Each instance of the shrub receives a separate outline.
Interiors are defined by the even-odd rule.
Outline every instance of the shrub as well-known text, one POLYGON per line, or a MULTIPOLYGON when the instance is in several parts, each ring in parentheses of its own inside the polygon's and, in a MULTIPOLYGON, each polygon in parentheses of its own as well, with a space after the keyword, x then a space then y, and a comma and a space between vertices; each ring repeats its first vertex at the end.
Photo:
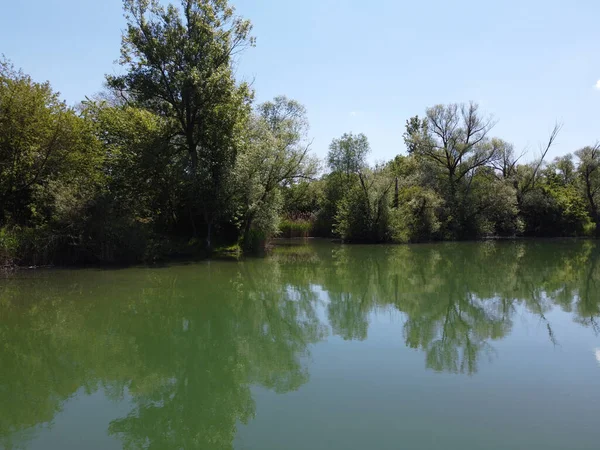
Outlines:
POLYGON ((339 203, 334 230, 343 240, 350 242, 385 242, 390 240, 389 218, 390 214, 389 195, 390 183, 376 172, 368 182, 365 176, 360 184, 355 185, 339 203))
POLYGON ((390 232, 393 241, 402 243, 409 242, 419 242, 428 241, 436 238, 441 226, 437 213, 442 203, 441 199, 433 191, 415 186, 400 190, 398 201, 398 208, 391 210, 390 217, 390 232))
POLYGON ((14 264, 16 255, 18 248, 18 240, 14 232, 6 228, 0 228, 0 269, 5 268, 12 267, 14 264))

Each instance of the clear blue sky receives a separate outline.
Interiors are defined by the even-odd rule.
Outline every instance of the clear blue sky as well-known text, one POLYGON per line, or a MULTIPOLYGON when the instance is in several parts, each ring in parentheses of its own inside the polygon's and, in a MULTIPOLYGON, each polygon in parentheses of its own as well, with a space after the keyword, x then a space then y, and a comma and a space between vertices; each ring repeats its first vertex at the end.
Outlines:
MULTIPOLYGON (((403 2, 396 0, 236 0, 237 12, 253 21, 257 47, 246 52, 239 63, 238 76, 253 81, 258 102, 282 93, 307 105, 316 155, 325 156, 330 140, 348 131, 366 133, 372 145, 371 161, 388 159, 405 150, 402 138, 405 120, 434 104, 475 100, 499 121, 492 133, 513 143, 518 150, 528 147, 531 158, 557 118, 565 124, 552 156, 565 153, 600 139, 600 86, 594 87, 600 78, 600 0, 536 0, 403 2)), ((71 105, 101 90, 104 74, 119 70, 114 62, 119 56, 120 34, 124 26, 120 0, 8 0, 2 3, 0 18, 0 51, 37 80, 49 80, 71 105)))

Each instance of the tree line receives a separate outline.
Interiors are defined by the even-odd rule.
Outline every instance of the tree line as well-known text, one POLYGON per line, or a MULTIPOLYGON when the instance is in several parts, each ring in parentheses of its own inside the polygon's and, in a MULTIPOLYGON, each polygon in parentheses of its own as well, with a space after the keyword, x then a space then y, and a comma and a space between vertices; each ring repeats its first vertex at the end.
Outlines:
POLYGON ((509 143, 491 136, 493 121, 485 116, 474 103, 435 106, 407 121, 404 138, 408 153, 383 164, 368 166, 369 141, 365 135, 346 134, 332 141, 326 162, 311 155, 306 109, 298 102, 284 96, 256 105, 252 86, 235 78, 234 65, 242 51, 255 44, 250 21, 238 16, 226 0, 182 0, 179 6, 151 0, 123 0, 126 23, 121 49, 122 74, 106 76, 106 89, 70 108, 48 82, 39 83, 4 59, 0 63, 0 265, 57 263, 128 262, 207 253, 218 247, 238 245, 245 250, 258 250, 276 234, 337 237, 347 241, 382 242, 411 242, 501 236, 563 236, 600 235, 600 145, 590 146, 548 163, 544 160, 561 127, 556 126, 537 161, 525 164, 509 143))
POLYGON ((312 183, 300 183, 288 188, 297 193, 292 198, 305 196, 311 200, 300 204, 289 201, 287 213, 293 216, 313 217, 315 233, 327 236, 330 229, 346 241, 379 242, 414 242, 522 236, 535 237, 580 236, 600 236, 600 225, 598 203, 600 196, 600 144, 589 146, 547 162, 546 158, 563 125, 555 124, 537 159, 528 163, 521 163, 524 153, 518 154, 510 143, 490 135, 495 122, 481 113, 476 103, 439 105, 426 109, 424 119, 417 116, 407 120, 404 136, 407 152, 386 163, 369 167, 365 158, 370 149, 366 136, 347 134, 331 143, 328 159, 329 173, 312 183))

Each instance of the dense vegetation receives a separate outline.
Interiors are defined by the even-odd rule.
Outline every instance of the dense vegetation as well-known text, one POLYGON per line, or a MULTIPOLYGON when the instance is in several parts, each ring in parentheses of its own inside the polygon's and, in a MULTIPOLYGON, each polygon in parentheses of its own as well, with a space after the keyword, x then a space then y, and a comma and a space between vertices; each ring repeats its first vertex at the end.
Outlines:
POLYGON ((347 241, 398 242, 476 238, 487 236, 563 236, 600 235, 600 145, 587 147, 548 163, 543 160, 561 127, 556 126, 538 160, 524 165, 509 143, 490 136, 494 124, 473 103, 434 106, 407 121, 404 137, 408 153, 376 167, 368 167, 369 142, 364 135, 347 134, 332 141, 324 174, 318 160, 311 155, 306 112, 302 104, 282 96, 262 104, 254 104, 252 87, 235 78, 233 66, 239 53, 254 44, 250 22, 236 16, 227 0, 182 0, 180 8, 146 0, 124 0, 127 27, 123 34, 121 53, 122 76, 107 76, 105 91, 69 108, 47 82, 41 84, 12 66, 8 60, 0 60, 0 266, 16 264, 133 262, 182 255, 205 254, 220 246, 238 245, 245 250, 258 250, 274 235, 339 237, 347 241))

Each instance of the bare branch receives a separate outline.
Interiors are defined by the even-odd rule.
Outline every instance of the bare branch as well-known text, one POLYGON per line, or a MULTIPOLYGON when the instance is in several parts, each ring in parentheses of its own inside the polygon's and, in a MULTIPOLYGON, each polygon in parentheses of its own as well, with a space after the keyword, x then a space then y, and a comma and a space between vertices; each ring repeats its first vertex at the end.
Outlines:
POLYGON ((525 185, 525 190, 534 189, 537 175, 542 165, 547 154, 554 143, 563 126, 563 124, 559 122, 556 122, 550 134, 549 138, 545 147, 541 147, 541 155, 539 159, 535 165, 531 176, 525 185))

